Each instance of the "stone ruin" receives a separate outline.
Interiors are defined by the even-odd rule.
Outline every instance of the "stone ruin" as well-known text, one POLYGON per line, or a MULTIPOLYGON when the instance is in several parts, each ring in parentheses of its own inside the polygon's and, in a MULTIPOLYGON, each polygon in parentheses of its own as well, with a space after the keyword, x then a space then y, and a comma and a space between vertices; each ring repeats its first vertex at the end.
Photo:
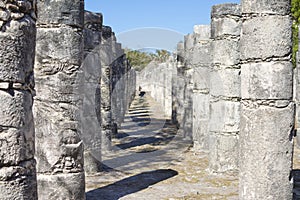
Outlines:
POLYGON ((42 1, 26 0, 12 1, 0 1, 1 10, 0 21, 1 60, 0 73, 0 98, 2 102, 0 110, 0 126, 1 138, 0 187, 1 199, 85 199, 85 174, 92 174, 102 171, 101 154, 111 151, 111 138, 115 136, 135 95, 136 85, 150 91, 151 96, 163 106, 165 113, 179 128, 179 134, 192 141, 196 150, 209 152, 209 170, 213 173, 220 173, 230 171, 240 171, 239 199, 292 199, 292 169, 293 139, 299 123, 299 69, 292 66, 291 58, 292 35, 291 31, 290 0, 242 0, 242 4, 224 4, 213 6, 211 14, 211 25, 198 25, 194 27, 194 33, 187 35, 183 43, 178 43, 177 58, 157 65, 152 64, 138 75, 138 80, 111 28, 102 24, 102 14, 84 11, 84 0, 42 1))
MULTIPOLYGON (((160 67, 152 67, 152 71, 160 70, 161 76, 172 76, 172 81, 160 87, 172 88, 172 121, 178 124, 180 134, 193 142, 193 148, 197 151, 206 151, 209 155, 209 169, 210 173, 239 172, 239 199, 292 199, 293 182, 291 173, 292 169, 293 139, 299 123, 299 99, 298 95, 299 83, 299 71, 298 67, 293 70, 291 59, 292 38, 291 25, 290 1, 270 1, 242 0, 240 4, 222 4, 213 6, 211 13, 211 25, 195 25, 193 33, 185 36, 184 41, 177 45, 177 60, 168 63, 173 65, 173 73, 162 71, 160 67), (297 108, 296 117, 295 116, 295 103, 297 108)), ((142 78, 151 92, 161 94, 161 91, 153 91, 158 80, 156 76, 147 75, 142 78)))
POLYGON ((0 183, 1 199, 85 199, 85 174, 93 174, 102 170, 101 162, 101 153, 109 150, 114 124, 120 125, 135 93, 135 72, 131 67, 120 44, 116 40, 111 28, 102 25, 102 14, 84 11, 84 0, 44 1, 23 0, 25 1, 1 1, 1 26, 0 39, 3 43, 0 48, 2 53, 0 95, 3 102, 7 102, 9 106, 1 105, 1 135, 3 143, 1 147, 1 178, 0 183))

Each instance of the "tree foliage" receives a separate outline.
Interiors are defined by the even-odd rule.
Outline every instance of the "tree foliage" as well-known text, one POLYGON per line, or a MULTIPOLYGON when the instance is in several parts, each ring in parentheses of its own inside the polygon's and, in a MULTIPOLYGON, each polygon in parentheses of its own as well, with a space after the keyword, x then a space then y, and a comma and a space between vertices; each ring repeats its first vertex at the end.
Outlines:
POLYGON ((135 70, 140 71, 146 67, 150 62, 154 61, 159 63, 166 62, 170 55, 170 53, 166 50, 156 50, 156 52, 154 53, 147 52, 143 51, 127 49, 125 49, 125 51, 127 58, 129 61, 131 65, 135 70))

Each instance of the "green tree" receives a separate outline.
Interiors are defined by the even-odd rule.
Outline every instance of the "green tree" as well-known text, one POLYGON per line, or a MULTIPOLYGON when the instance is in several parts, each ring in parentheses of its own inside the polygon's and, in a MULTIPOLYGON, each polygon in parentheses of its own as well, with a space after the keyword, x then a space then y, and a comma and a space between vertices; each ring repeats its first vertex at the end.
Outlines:
POLYGON ((166 62, 170 55, 170 54, 168 51, 164 50, 156 50, 156 52, 154 53, 139 51, 137 50, 125 49, 125 53, 131 65, 135 70, 140 71, 146 67, 150 62, 154 61, 159 63, 164 62, 166 62))

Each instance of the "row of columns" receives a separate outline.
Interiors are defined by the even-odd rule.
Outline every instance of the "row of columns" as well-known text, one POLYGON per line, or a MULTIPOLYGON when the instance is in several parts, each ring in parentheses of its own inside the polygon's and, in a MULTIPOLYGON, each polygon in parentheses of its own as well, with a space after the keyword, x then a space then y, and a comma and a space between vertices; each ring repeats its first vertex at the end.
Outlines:
POLYGON ((173 98, 173 109, 175 121, 179 122, 178 102, 183 102, 184 114, 181 125, 186 137, 192 133, 195 150, 203 150, 208 152, 209 158, 209 172, 216 173, 232 171, 239 172, 239 199, 292 199, 292 161, 295 111, 293 99, 293 67, 291 61, 292 36, 291 25, 290 1, 264 1, 242 0, 241 5, 235 4, 220 4, 212 7, 210 26, 200 25, 194 27, 194 33, 185 36, 184 47, 178 45, 178 63, 177 71, 182 71, 185 79, 185 88, 178 92, 176 81, 172 81, 174 89, 173 98), (191 103, 193 110, 192 130, 184 128, 191 122, 188 112, 191 95, 193 99, 191 103), (179 95, 182 93, 187 94, 192 86, 192 93, 188 95, 179 95))
POLYGON ((111 28, 102 25, 102 14, 84 11, 84 0, 44 1, 22 0, 24 1, 9 1, 1 2, 0 33, 0 50, 1 54, 0 79, 0 98, 2 103, 0 107, 0 130, 1 134, 0 161, 0 187, 1 199, 85 199, 85 173, 89 174, 101 171, 101 153, 109 148, 114 120, 120 124, 135 94, 135 72, 131 67, 119 43, 117 43, 111 28), (116 88, 117 82, 122 79, 120 86, 116 88), (117 80, 112 79, 117 75, 117 80))

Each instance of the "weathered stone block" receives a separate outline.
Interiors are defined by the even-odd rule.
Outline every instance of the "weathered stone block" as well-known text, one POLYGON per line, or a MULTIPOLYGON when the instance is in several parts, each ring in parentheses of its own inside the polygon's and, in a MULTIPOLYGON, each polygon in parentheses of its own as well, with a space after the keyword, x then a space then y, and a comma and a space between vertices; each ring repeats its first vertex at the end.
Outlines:
POLYGON ((219 100, 221 101, 213 102, 211 100, 210 109, 210 122, 209 124, 210 128, 210 132, 221 132, 226 133, 239 132, 240 126, 240 102, 238 102, 219 100))
POLYGON ((241 148, 240 159, 240 169, 242 173, 240 175, 240 199, 292 199, 292 190, 293 184, 289 179, 290 175, 290 171, 292 164, 292 160, 293 144, 291 140, 292 132, 294 125, 294 106, 292 102, 286 107, 280 108, 265 106, 257 106, 250 102, 243 101, 241 112, 241 125, 240 144, 241 148))
POLYGON ((195 67, 194 70, 194 72, 192 76, 193 82, 193 89, 195 92, 198 91, 202 93, 209 93, 210 87, 210 68, 208 67, 195 67))
POLYGON ((38 199, 37 195, 36 178, 35 162, 32 158, 32 160, 19 163, 18 166, 2 167, 1 166, 0 173, 0 187, 1 199, 10 199, 8 200, 15 199, 29 199, 38 199))
POLYGON ((103 16, 102 13, 96 13, 84 10, 84 26, 87 30, 88 29, 95 31, 101 31, 102 29, 103 20, 103 16))
POLYGON ((194 46, 193 51, 191 57, 191 61, 190 61, 192 65, 199 66, 210 66, 211 62, 211 56, 212 58, 211 51, 211 45, 210 41, 203 41, 200 43, 198 43, 194 46))
POLYGON ((208 149, 209 121, 210 110, 209 103, 209 94, 194 93, 193 96, 193 140, 198 142, 201 148, 206 149, 208 149))
POLYGON ((259 17, 248 19, 243 22, 243 26, 240 45, 241 57, 242 60, 257 59, 265 60, 268 58, 274 58, 288 56, 291 52, 291 40, 292 34, 291 30, 292 22, 290 16, 262 16, 264 17, 259 17))
POLYGON ((194 34, 189 34, 185 36, 184 37, 184 50, 187 51, 188 51, 193 48, 193 47, 195 43, 195 38, 194 34))
POLYGON ((35 50, 35 41, 34 39, 36 34, 35 23, 30 17, 25 17, 21 20, 17 21, 14 20, 7 22, 5 27, 1 28, 6 30, 4 32, 0 31, 0 55, 1 53, 0 62, 0 80, 2 81, 24 83, 29 81, 32 74, 34 60, 35 50))
POLYGON ((234 36, 239 36, 240 34, 241 26, 242 22, 240 20, 231 18, 227 17, 229 18, 213 18, 211 24, 212 29, 211 30, 211 34, 212 38, 215 38, 225 36, 229 36, 227 35, 234 36))
POLYGON ((56 199, 61 200, 66 199, 66 197, 70 198, 71 199, 85 199, 85 194, 83 188, 82 190, 82 186, 84 186, 84 182, 85 178, 83 171, 82 173, 59 174, 55 174, 47 175, 39 174, 38 179, 38 181, 40 185, 40 187, 38 187, 38 192, 39 196, 43 197, 47 197, 50 199, 56 199), (45 191, 44 188, 48 188, 45 191))
POLYGON ((256 63, 242 64, 241 83, 241 94, 243 99, 292 99, 293 83, 293 67, 291 62, 264 62, 256 63))
POLYGON ((243 0, 241 1, 242 7, 242 13, 250 13, 248 14, 257 13, 269 14, 288 15, 290 12, 290 1, 284 0, 243 0))
POLYGON ((38 157, 37 162, 37 168, 39 173, 60 172, 77 172, 83 170, 83 145, 80 136, 80 127, 77 121, 79 119, 71 112, 76 110, 76 107, 68 107, 68 103, 63 109, 60 105, 53 105, 53 103, 43 103, 39 101, 35 101, 34 111, 35 115, 36 135, 36 156, 38 157), (65 112, 61 111, 65 109, 65 112))
POLYGON ((240 60, 240 56, 239 45, 240 45, 239 41, 235 40, 216 40, 212 42, 213 59, 212 60, 213 64, 218 65, 233 66, 239 64, 240 60))
POLYGON ((0 165, 1 167, 10 165, 12 166, 16 166, 23 161, 33 159, 34 153, 34 146, 35 148, 34 139, 34 127, 33 123, 30 123, 25 126, 21 129, 20 130, 12 128, 6 129, 1 131, 0 136, 0 159, 0 165))
POLYGON ((211 29, 210 25, 195 25, 194 28, 194 34, 196 38, 196 42, 198 42, 204 40, 209 40, 210 38, 211 33, 211 29))
POLYGON ((242 95, 240 95, 241 85, 241 79, 240 75, 241 71, 240 69, 222 69, 220 70, 212 70, 210 74, 210 94, 213 96, 218 97, 222 96, 223 97, 234 98, 238 98, 242 95))
POLYGON ((236 16, 240 16, 241 14, 241 6, 239 4, 227 3, 225 4, 221 4, 215 5, 212 7, 211 16, 213 18, 217 18, 226 16, 231 15, 236 16))
POLYGON ((32 105, 33 101, 31 93, 27 91, 21 91, 13 90, 9 93, 4 91, 0 91, 0 102, 2 102, 0 105, 0 126, 8 127, 17 128, 17 129, 27 127, 32 123, 33 123, 33 118, 31 108, 32 110, 32 105))
POLYGON ((60 66, 54 69, 52 66, 55 62, 72 64, 81 66, 81 64, 83 53, 83 46, 82 33, 78 31, 77 33, 74 29, 70 27, 62 27, 60 28, 51 28, 45 29, 39 28, 37 34, 37 38, 38 42, 36 48, 36 61, 35 70, 42 74, 38 75, 45 75, 54 74, 67 68, 66 66, 60 66), (73 48, 77 46, 79 48, 73 48))
POLYGON ((239 136, 237 135, 226 135, 220 133, 216 133, 214 134, 210 134, 209 137, 209 167, 212 172, 224 172, 232 170, 234 171, 238 170, 238 164, 239 158, 238 160, 239 152, 239 136))
MULTIPOLYGON (((75 83, 77 75, 78 75, 78 71, 74 70, 74 71, 71 69, 75 69, 79 67, 77 66, 63 64, 67 69, 66 68, 67 71, 69 67, 70 72, 68 73, 59 72, 53 75, 47 75, 49 76, 44 75, 43 77, 39 76, 37 76, 36 81, 36 91, 38 95, 34 98, 37 100, 45 101, 50 102, 73 102, 73 104, 77 103, 79 98, 78 93, 79 92, 81 87, 76 83, 75 83), (75 73, 71 75, 70 73, 73 73, 75 73), (44 89, 47 88, 47 90, 44 89)), ((60 67, 62 65, 58 64, 53 64, 50 68, 56 69, 60 67)))
POLYGON ((104 66, 108 66, 112 64, 114 56, 112 50, 111 43, 111 39, 106 39, 108 40, 102 41, 101 49, 100 49, 101 65, 104 66))
POLYGON ((82 0, 70 0, 64 1, 50 0, 46 0, 44 1, 37 1, 38 19, 38 24, 42 25, 46 24, 50 24, 59 25, 64 24, 72 26, 82 27, 84 18, 84 1, 82 0))
POLYGON ((99 50, 101 43, 101 38, 102 34, 101 33, 99 29, 99 31, 95 31, 88 29, 84 29, 83 33, 84 35, 84 43, 85 49, 92 51, 92 50, 97 48, 97 46, 99 50))
POLYGON ((298 63, 296 68, 294 68, 294 96, 295 100, 299 102, 300 104, 300 71, 298 66, 300 66, 300 64, 298 63))

